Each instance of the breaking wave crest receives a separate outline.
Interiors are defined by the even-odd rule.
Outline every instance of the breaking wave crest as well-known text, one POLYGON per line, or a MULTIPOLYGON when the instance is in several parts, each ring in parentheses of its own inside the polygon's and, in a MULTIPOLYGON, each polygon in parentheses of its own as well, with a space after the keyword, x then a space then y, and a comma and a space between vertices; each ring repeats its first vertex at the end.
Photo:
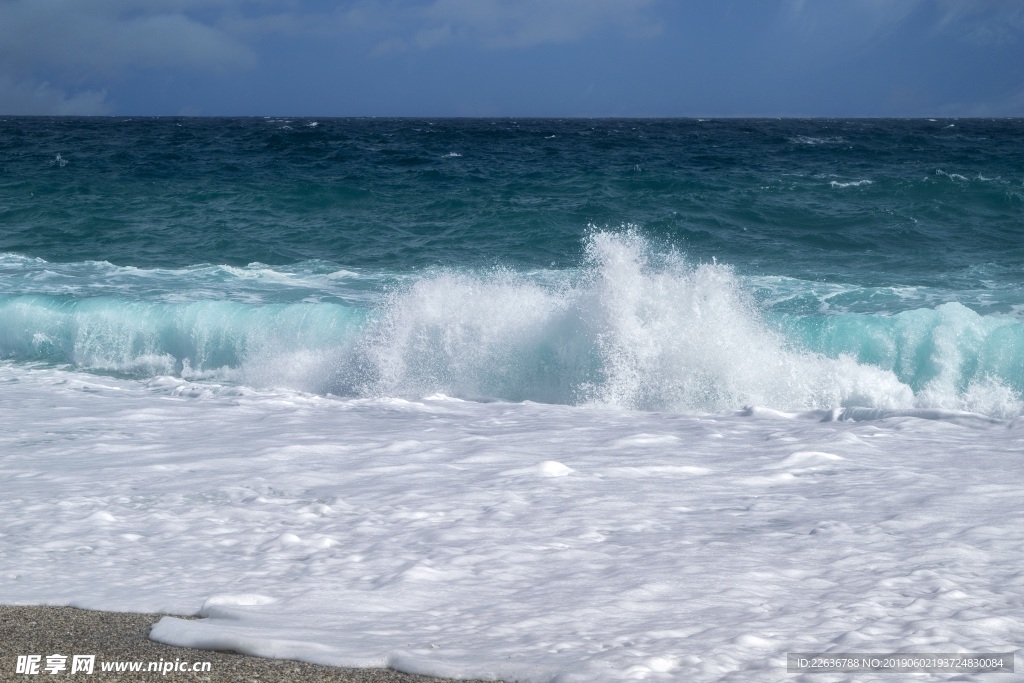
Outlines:
POLYGON ((422 276, 365 307, 327 302, 259 304, 232 301, 142 302, 110 296, 85 298, 27 295, 0 297, 0 355, 14 360, 48 362, 139 377, 168 375, 354 396, 421 397, 439 393, 465 398, 576 404, 593 403, 640 410, 723 411, 755 404, 787 411, 858 407, 886 410, 933 409, 969 410, 999 417, 1020 415, 1024 385, 1024 325, 1013 319, 982 316, 957 303, 887 315, 851 314, 779 317, 760 311, 729 265, 690 263, 678 252, 659 252, 636 233, 595 232, 587 239, 585 268, 569 273, 524 274, 500 269, 483 273, 441 272, 422 276))

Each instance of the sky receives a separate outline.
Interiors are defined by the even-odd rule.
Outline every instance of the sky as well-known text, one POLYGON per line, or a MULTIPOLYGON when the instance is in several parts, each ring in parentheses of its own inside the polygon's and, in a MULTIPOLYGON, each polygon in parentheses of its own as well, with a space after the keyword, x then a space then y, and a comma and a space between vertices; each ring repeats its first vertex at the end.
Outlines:
POLYGON ((1024 116, 1024 0, 333 0, 0 0, 0 114, 64 115, 337 116, 683 117, 804 116, 1024 116))

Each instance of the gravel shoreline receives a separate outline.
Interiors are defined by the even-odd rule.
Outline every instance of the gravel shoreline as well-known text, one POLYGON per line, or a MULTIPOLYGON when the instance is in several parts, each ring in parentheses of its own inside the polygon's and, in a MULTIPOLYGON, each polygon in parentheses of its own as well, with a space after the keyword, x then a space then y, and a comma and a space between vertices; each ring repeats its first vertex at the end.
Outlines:
POLYGON ((389 669, 345 669, 285 660, 269 659, 231 653, 175 647, 148 640, 149 629, 164 615, 91 611, 65 607, 25 606, 0 606, 0 681, 32 681, 42 677, 46 680, 63 677, 97 683, 159 681, 166 683, 279 683, 300 681, 314 683, 443 683, 450 680, 402 673, 389 669), (170 671, 166 674, 140 672, 100 672, 100 662, 144 662, 160 662, 210 662, 210 673, 170 671), (71 655, 96 655, 93 675, 70 674, 71 655), (16 673, 18 655, 41 655, 42 659, 37 676, 16 673), (46 657, 57 653, 68 656, 65 669, 55 675, 45 671, 46 657))

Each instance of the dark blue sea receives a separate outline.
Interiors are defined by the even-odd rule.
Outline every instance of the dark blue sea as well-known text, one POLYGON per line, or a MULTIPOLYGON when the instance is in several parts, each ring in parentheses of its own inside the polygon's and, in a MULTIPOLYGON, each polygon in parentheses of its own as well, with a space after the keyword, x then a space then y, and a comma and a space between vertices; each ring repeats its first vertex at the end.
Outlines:
POLYGON ((237 386, 276 387, 349 397, 445 395, 473 400, 612 405, 636 410, 723 411, 756 404, 782 410, 864 407, 967 410, 1004 418, 1021 414, 1024 377, 1024 120, 678 120, 7 118, 0 121, 0 358, 13 366, 62 368, 147 381, 166 376, 237 386))

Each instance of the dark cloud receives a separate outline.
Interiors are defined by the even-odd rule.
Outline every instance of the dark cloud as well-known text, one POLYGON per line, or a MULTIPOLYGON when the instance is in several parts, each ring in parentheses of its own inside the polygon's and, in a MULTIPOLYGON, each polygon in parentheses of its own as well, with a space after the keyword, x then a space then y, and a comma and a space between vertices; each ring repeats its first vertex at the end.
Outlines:
POLYGON ((1024 105, 1024 4, 1009 0, 685 0, 207 0, 0 0, 0 113, 150 113, 373 115, 849 115, 1020 114, 1024 105))
POLYGON ((659 3, 654 0, 432 0, 426 3, 361 3, 349 9, 345 18, 376 27, 383 37, 373 50, 376 55, 412 50, 425 50, 450 45, 456 45, 489 49, 523 49, 537 46, 577 43, 596 33, 610 29, 617 33, 635 37, 654 36, 662 29, 652 10, 659 3))
POLYGON ((596 31, 610 27, 635 32, 656 33, 659 25, 645 12, 653 3, 649 0, 436 0, 422 11, 425 26, 414 37, 419 47, 430 47, 433 40, 462 40, 492 48, 522 48, 545 44, 573 43, 596 31))
POLYGON ((253 66, 257 59, 252 50, 218 28, 191 17, 184 12, 186 4, 195 10, 201 3, 169 2, 83 2, 79 0, 8 0, 2 3, 4 21, 0 23, 0 64, 26 70, 44 67, 75 75, 101 75, 129 67, 231 68, 253 66))
POLYGON ((195 18, 187 13, 211 9, 223 10, 228 3, 216 1, 152 0, 144 3, 125 0, 99 0, 92 2, 73 0, 1 0, 0 5, 0 106, 5 113, 33 109, 36 113, 77 114, 106 113, 110 108, 103 88, 91 88, 85 85, 113 78, 130 70, 159 68, 223 71, 254 66, 258 58, 253 50, 216 26, 195 18), (63 88, 49 85, 49 80, 59 80, 66 84, 63 88))
POLYGON ((937 28, 942 31, 950 33, 967 42, 980 46, 1007 46, 1021 41, 1024 36, 1024 5, 1010 0, 940 0, 939 5, 942 12, 937 28))
POLYGON ((64 91, 53 87, 47 82, 36 83, 18 82, 0 74, 0 102, 3 114, 14 115, 36 115, 40 114, 61 115, 103 115, 113 112, 113 105, 106 100, 107 95, 106 91, 84 90, 71 95, 64 91))

